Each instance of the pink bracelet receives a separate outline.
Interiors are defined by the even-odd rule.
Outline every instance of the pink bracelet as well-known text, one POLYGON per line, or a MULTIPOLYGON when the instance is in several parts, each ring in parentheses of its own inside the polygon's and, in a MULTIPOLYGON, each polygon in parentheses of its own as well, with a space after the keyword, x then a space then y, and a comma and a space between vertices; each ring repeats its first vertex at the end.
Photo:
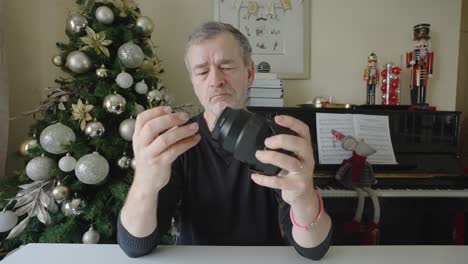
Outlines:
POLYGON ((316 217, 309 226, 302 226, 300 225, 295 221, 293 213, 292 208, 290 208, 290 218, 293 225, 294 226, 303 231, 308 231, 317 224, 321 217, 324 210, 323 205, 323 201, 321 196, 318 190, 315 190, 317 197, 319 201, 319 210, 316 217))

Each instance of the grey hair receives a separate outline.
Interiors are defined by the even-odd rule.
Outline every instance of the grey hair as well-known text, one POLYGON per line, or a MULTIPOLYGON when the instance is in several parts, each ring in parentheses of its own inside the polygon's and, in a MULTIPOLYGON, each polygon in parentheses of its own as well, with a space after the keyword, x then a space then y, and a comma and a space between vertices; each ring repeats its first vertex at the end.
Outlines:
POLYGON ((211 39, 217 36, 222 33, 226 32, 231 33, 234 38, 239 41, 241 49, 241 53, 245 65, 249 65, 252 61, 252 49, 247 37, 243 34, 237 29, 230 24, 214 21, 210 21, 202 24, 197 28, 189 35, 187 45, 186 44, 184 59, 187 70, 190 72, 190 67, 187 56, 190 48, 193 44, 197 44, 209 39, 211 39))

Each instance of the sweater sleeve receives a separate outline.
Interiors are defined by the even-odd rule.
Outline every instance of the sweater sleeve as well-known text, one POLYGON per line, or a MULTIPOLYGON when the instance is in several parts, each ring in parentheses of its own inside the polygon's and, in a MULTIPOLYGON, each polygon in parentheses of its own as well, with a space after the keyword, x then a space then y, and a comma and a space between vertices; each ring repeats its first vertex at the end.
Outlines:
POLYGON ((159 237, 157 228, 149 235, 145 237, 136 237, 129 233, 123 225, 121 221, 120 214, 119 215, 117 225, 117 241, 122 250, 131 258, 136 258, 147 254, 157 247, 158 235, 159 237))
POLYGON ((160 242, 160 238, 166 234, 167 234, 171 226, 172 218, 176 215, 177 205, 181 198, 181 180, 179 171, 181 170, 176 166, 180 164, 177 160, 172 167, 172 174, 168 184, 160 191, 158 199, 157 220, 158 224, 154 231, 149 235, 145 237, 136 237, 129 233, 127 229, 123 225, 121 221, 120 214, 119 215, 117 223, 117 241, 122 250, 130 257, 135 258, 143 256, 154 250, 160 242))
POLYGON ((281 198, 281 194, 279 190, 275 190, 275 194, 279 204, 278 208, 279 212, 279 221, 281 228, 283 234, 291 245, 293 245, 296 251, 302 256, 309 259, 315 260, 319 260, 325 255, 329 248, 331 244, 331 240, 333 225, 331 227, 327 236, 322 243, 315 247, 309 248, 305 248, 296 243, 292 235, 292 225, 289 214, 290 206, 281 198))

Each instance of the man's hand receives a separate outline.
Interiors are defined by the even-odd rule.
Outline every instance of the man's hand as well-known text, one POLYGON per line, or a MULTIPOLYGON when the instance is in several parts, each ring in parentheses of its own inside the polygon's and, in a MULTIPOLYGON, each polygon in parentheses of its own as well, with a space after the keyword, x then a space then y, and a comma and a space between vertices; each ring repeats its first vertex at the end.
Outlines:
POLYGON ((171 173, 171 166, 174 160, 180 155, 198 143, 200 139, 197 123, 185 124, 188 120, 187 114, 182 112, 172 113, 172 109, 168 106, 161 106, 144 111, 137 116, 134 135, 133 136, 133 147, 136 164, 133 186, 142 191, 146 191, 150 193, 158 193, 169 181, 171 173))
POLYGON ((302 207, 310 204, 314 200, 313 173, 315 164, 310 136, 309 127, 299 120, 289 116, 276 116, 275 121, 278 125, 289 128, 297 133, 297 136, 281 134, 270 137, 265 140, 265 146, 273 150, 260 150, 256 152, 257 159, 264 163, 270 163, 283 169, 278 176, 268 176, 257 174, 252 175, 253 182, 263 186, 282 190, 282 199, 293 207, 297 206, 302 207), (274 149, 283 149, 295 153, 295 157, 275 151, 274 149))

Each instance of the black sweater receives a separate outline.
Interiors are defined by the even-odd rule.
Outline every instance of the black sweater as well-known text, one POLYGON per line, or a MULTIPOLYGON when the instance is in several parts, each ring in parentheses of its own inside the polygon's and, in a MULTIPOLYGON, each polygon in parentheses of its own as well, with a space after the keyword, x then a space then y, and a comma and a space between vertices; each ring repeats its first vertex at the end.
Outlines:
POLYGON ((327 251, 330 245, 331 231, 323 243, 313 248, 304 248, 296 244, 291 234, 292 226, 289 216, 289 205, 282 200, 280 191, 259 186, 250 179, 251 172, 247 165, 236 160, 228 153, 221 149, 213 139, 202 113, 194 118, 200 128, 201 141, 194 147, 183 154, 173 163, 171 178, 167 186, 162 189, 159 195, 158 208, 158 228, 149 236, 142 238, 134 237, 123 227, 119 217, 117 228, 117 236, 119 244, 125 253, 131 257, 137 257, 147 254, 157 246, 160 234, 165 234, 170 227, 172 217, 177 215, 178 229, 180 233, 177 244, 186 245, 293 245, 299 254, 310 259, 320 259, 327 251))

